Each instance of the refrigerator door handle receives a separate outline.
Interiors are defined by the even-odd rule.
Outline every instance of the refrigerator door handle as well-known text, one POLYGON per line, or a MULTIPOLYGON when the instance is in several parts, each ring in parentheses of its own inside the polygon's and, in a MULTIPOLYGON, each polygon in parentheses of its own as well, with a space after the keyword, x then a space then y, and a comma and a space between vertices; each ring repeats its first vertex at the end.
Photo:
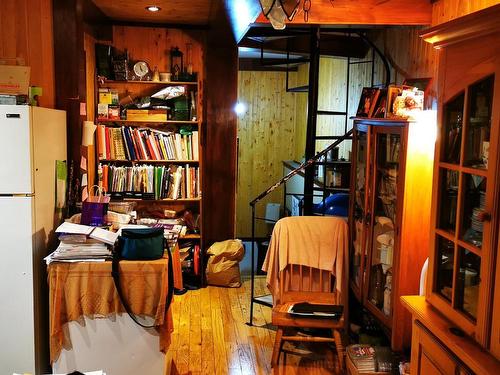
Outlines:
POLYGON ((6 116, 6 118, 19 118, 22 116, 18 113, 7 113, 6 116))

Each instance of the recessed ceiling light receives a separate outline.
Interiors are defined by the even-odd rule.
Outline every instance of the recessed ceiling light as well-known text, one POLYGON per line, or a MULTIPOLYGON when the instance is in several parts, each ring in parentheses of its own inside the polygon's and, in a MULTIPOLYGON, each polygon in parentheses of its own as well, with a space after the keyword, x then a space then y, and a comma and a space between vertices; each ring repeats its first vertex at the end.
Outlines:
POLYGON ((152 6, 148 6, 144 9, 146 9, 151 12, 157 12, 161 10, 161 8, 155 5, 150 5, 152 6))

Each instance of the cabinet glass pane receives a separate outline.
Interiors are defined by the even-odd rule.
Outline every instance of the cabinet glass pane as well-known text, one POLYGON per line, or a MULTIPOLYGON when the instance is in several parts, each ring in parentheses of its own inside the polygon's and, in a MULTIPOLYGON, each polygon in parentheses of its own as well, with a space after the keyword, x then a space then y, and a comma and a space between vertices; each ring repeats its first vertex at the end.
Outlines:
POLYGON ((460 160, 460 155, 462 132, 464 101, 464 92, 448 103, 444 106, 444 119, 443 134, 442 138, 444 142, 443 152, 441 158, 442 161, 455 164, 459 164, 460 160))
POLYGON ((456 171, 441 169, 440 176, 441 187, 439 205, 440 203, 439 216, 439 228, 453 233, 455 232, 457 211, 458 187, 459 174, 456 171))
POLYGON ((463 248, 459 248, 460 269, 457 276, 456 293, 455 299, 457 308, 461 310, 469 316, 474 319, 477 317, 477 310, 480 282, 480 278, 481 258, 475 254, 463 248))
POLYGON ((485 207, 486 191, 486 178, 480 176, 468 174, 464 174, 464 180, 463 184, 464 188, 463 199, 463 209, 461 214, 462 220, 462 236, 463 240, 468 242, 479 248, 482 246, 483 234, 483 227, 482 216, 485 207))
POLYGON ((470 166, 476 168, 486 169, 488 165, 488 160, 491 122, 491 112, 493 92, 494 77, 492 76, 469 87, 469 107, 467 128, 466 141, 465 158, 464 165, 470 166))
POLYGON ((454 260, 454 243, 442 237, 438 236, 437 239, 437 262, 435 278, 436 278, 435 289, 436 292, 451 302, 452 293, 454 260))
POLYGON ((365 212, 365 195, 367 152, 367 135, 363 132, 357 132, 356 160, 355 179, 354 208, 354 227, 352 243, 353 245, 351 257, 351 278, 356 286, 360 287, 362 275, 361 266, 362 257, 366 257, 366 243, 363 250, 363 236, 365 212))
POLYGON ((368 299, 387 316, 391 316, 392 270, 394 247, 394 229, 397 207, 397 183, 399 168, 399 155, 401 144, 400 134, 377 134, 377 146, 375 187, 374 222, 373 230, 369 293, 368 299))

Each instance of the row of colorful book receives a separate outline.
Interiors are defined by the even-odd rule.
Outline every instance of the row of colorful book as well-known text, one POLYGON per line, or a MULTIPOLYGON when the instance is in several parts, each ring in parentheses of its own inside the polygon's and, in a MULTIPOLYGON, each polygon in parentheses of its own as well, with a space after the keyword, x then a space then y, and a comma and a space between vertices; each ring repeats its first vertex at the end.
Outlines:
POLYGON ((198 167, 171 165, 154 166, 150 165, 122 166, 109 165, 100 163, 98 167, 98 176, 99 186, 109 193, 114 194, 118 193, 130 193, 132 197, 138 195, 142 198, 149 198, 158 200, 163 199, 173 199, 196 198, 201 197, 201 188, 198 167))
POLYGON ((173 132, 164 132, 148 128, 114 127, 108 127, 104 125, 98 125, 97 130, 97 143, 99 160, 192 160, 197 161, 199 157, 198 142, 198 131, 187 131, 182 134, 173 132))

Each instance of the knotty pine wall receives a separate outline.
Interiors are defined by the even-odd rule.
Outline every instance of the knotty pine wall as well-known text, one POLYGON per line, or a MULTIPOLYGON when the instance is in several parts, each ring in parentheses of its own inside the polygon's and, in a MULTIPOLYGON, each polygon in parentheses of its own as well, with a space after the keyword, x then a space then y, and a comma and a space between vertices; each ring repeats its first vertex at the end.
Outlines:
MULTIPOLYGON (((318 95, 318 110, 345 111, 346 105, 347 73, 348 63, 346 58, 339 58, 321 57, 320 62, 320 69, 318 95)), ((362 88, 371 84, 371 64, 356 64, 350 66, 349 83, 348 117, 355 116, 362 88)), ((306 137, 307 107, 307 93, 297 94, 296 105, 296 141, 295 160, 301 161, 304 157, 306 137)), ((345 127, 345 116, 318 116, 317 125, 317 135, 343 135, 345 127)), ((297 74, 298 85, 306 85, 308 78, 308 64, 299 67, 297 74)), ((339 157, 348 158, 351 147, 350 141, 345 141, 339 147, 339 157)), ((331 141, 317 141, 316 147, 317 153, 327 147, 331 141)), ((374 83, 380 83, 380 73, 374 77, 374 83)), ((348 129, 352 128, 352 121, 348 120, 348 129)), ((368 52, 366 59, 371 59, 371 52, 368 52)))
MULTIPOLYGON (((305 95, 285 92, 286 76, 285 72, 249 71, 240 71, 238 75, 238 101, 248 106, 245 112, 238 117, 238 169, 236 203, 236 234, 240 237, 249 237, 251 233, 251 211, 249 202, 259 194, 283 176, 282 160, 294 159, 295 150, 296 106, 295 102, 298 95, 305 95)), ((265 217, 266 202, 280 203, 283 201, 283 188, 278 188, 257 205, 257 217, 265 217)), ((258 221, 256 233, 260 235, 265 235, 267 231, 267 225, 262 221, 258 221)), ((289 79, 291 87, 296 84, 296 72, 291 72, 289 79)))
POLYGON ((432 26, 449 21, 468 14, 500 3, 500 0, 439 0, 433 4, 432 11, 432 26))
POLYGON ((43 95, 40 99, 40 105, 46 107, 53 108, 55 103, 54 68, 53 32, 52 23, 52 0, 0 0, 0 62, 8 64, 15 64, 17 59, 24 61, 24 65, 31 66, 31 73, 30 84, 43 87, 43 95))

